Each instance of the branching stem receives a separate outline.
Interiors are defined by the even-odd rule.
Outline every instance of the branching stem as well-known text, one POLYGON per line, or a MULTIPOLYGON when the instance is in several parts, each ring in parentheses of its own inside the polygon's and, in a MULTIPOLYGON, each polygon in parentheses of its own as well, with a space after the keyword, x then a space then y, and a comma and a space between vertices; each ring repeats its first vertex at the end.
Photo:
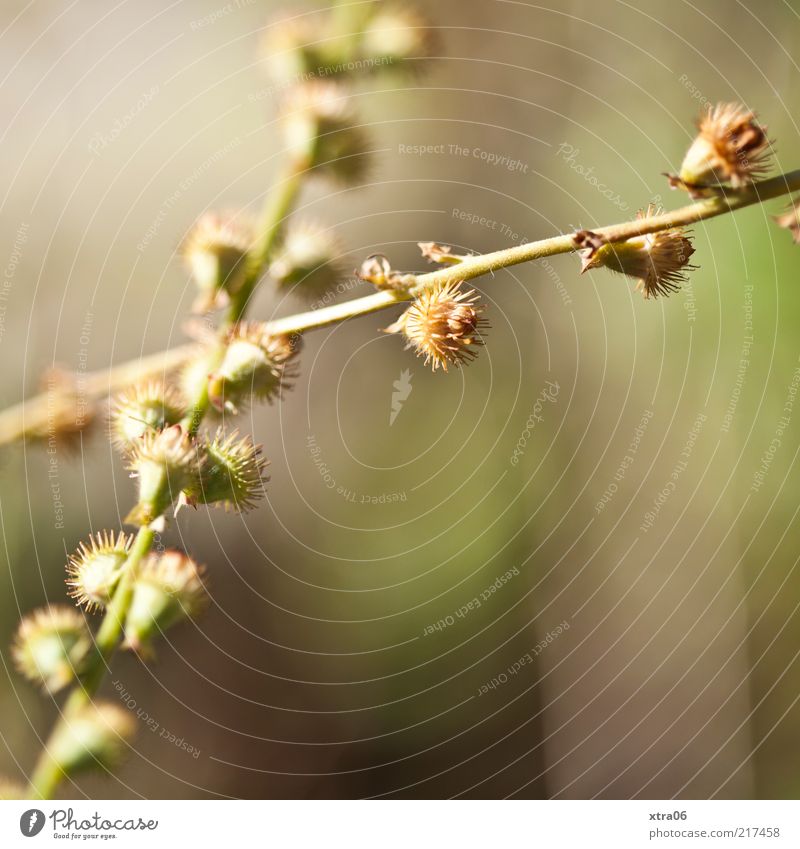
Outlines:
MULTIPOLYGON (((355 299, 268 322, 267 328, 270 333, 300 333, 378 311, 413 298, 414 294, 445 282, 472 279, 503 268, 546 257, 576 251, 574 233, 569 233, 481 255, 416 276, 414 286, 406 291, 385 290, 355 299)), ((662 214, 599 228, 593 231, 613 242, 622 241, 635 236, 693 224, 791 193, 800 191, 800 169, 736 190, 730 190, 662 214)), ((161 376, 189 361, 197 349, 192 345, 184 345, 86 376, 81 387, 85 400, 103 399, 119 389, 149 377, 161 376)), ((241 318, 263 271, 266 257, 272 250, 302 176, 302 167, 295 163, 279 186, 275 197, 269 199, 266 214, 274 226, 265 227, 259 249, 258 274, 251 273, 242 296, 231 307, 227 320, 235 321, 241 318)), ((41 435, 46 432, 50 401, 45 393, 0 412, 0 445, 10 443, 26 436, 41 435)))

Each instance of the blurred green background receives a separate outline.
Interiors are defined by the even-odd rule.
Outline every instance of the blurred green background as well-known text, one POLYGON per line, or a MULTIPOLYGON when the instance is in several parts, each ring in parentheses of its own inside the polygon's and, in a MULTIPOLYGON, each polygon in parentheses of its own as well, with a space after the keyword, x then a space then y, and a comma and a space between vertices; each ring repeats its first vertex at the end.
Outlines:
MULTIPOLYGON (((580 277, 575 256, 522 266, 475 282, 491 307, 488 344, 469 370, 433 374, 394 337, 379 333, 397 312, 369 316, 307 336, 298 383, 282 404, 241 416, 271 460, 268 502, 247 516, 186 510, 165 537, 208 565, 214 605, 203 619, 171 632, 154 665, 121 656, 106 685, 121 681, 147 715, 187 745, 169 743, 143 725, 119 774, 87 777, 62 789, 65 796, 114 797, 798 797, 800 786, 795 750, 800 725, 799 410, 790 391, 800 360, 799 248, 770 219, 783 205, 776 202, 695 226, 697 270, 683 293, 645 303, 624 279, 600 271, 580 277), (391 425, 392 393, 408 368, 412 389, 391 425), (526 434, 526 425, 548 380, 559 390, 526 434), (459 618, 455 613, 483 592, 486 602, 459 618)), ((415 242, 432 239, 477 251, 628 218, 654 198, 673 209, 685 198, 668 190, 661 172, 677 170, 703 103, 737 99, 758 110, 776 142, 776 169, 798 168, 800 4, 744 2, 460 2, 443 0, 426 8, 440 41, 423 74, 367 78, 352 94, 376 155, 368 181, 357 188, 308 187, 297 215, 331 225, 346 247, 345 270, 380 250, 399 268, 423 268, 415 242), (443 153, 408 154, 413 145, 440 145, 443 153)), ((179 343, 194 291, 176 252, 190 225, 205 208, 258 208, 282 161, 274 92, 258 63, 259 42, 280 5, 259 1, 6 3, 0 9, 3 201, 0 216, 2 402, 12 404, 33 391, 50 365, 92 370, 179 343)), ((63 563, 89 531, 119 527, 135 491, 101 429, 71 454, 57 454, 64 527, 53 506, 49 459, 40 444, 6 448, 0 473, 0 640, 4 669, 0 686, 0 773, 23 779, 58 708, 12 672, 7 647, 21 612, 63 596, 63 563)), ((252 314, 265 319, 303 308, 302 300, 275 294, 265 282, 252 314)), ((369 291, 351 281, 343 298, 369 291)))

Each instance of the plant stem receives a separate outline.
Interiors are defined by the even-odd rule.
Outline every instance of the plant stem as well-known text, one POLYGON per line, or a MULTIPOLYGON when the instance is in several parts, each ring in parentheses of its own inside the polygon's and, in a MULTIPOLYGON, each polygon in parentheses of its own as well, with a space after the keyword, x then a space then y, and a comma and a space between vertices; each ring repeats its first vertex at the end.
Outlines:
MULTIPOLYGON (((413 298, 414 294, 446 282, 472 279, 505 267, 576 250, 573 232, 473 257, 416 277, 415 287, 408 291, 385 290, 349 301, 267 322, 267 331, 272 334, 301 332, 327 326, 350 318, 375 312, 413 298)), ((800 171, 794 171, 747 187, 707 198, 663 214, 599 228, 594 231, 612 242, 680 226, 686 226, 800 190, 800 171)), ((268 199, 265 215, 268 222, 256 254, 258 258, 247 278, 246 289, 231 307, 227 322, 234 323, 241 318, 278 237, 287 212, 293 203, 303 170, 302 163, 294 163, 275 196, 268 199)), ((195 352, 195 346, 186 345, 88 375, 82 387, 86 398, 99 399, 111 391, 152 376, 162 374, 187 362, 195 352)), ((0 446, 24 437, 46 432, 48 396, 44 393, 0 413, 0 446)))
POLYGON ((259 229, 259 240, 248 258, 246 278, 240 290, 232 300, 226 321, 229 326, 237 323, 247 309, 254 291, 272 256, 289 214, 296 201, 303 177, 307 174, 310 162, 310 156, 301 153, 293 157, 284 176, 267 195, 259 229))
MULTIPOLYGON (((406 292, 385 290, 349 301, 267 322, 269 333, 298 333, 327 326, 350 318, 375 312, 413 298, 414 294, 438 284, 475 278, 504 267, 576 250, 574 234, 570 233, 466 259, 462 262, 419 275, 412 290, 406 292)), ((800 190, 800 171, 794 171, 747 187, 698 201, 668 213, 599 228, 594 231, 612 241, 620 241, 639 235, 692 224, 800 190)), ((146 378, 162 375, 186 363, 195 353, 196 345, 185 345, 85 376, 81 388, 85 399, 100 399, 119 389, 146 378)), ((277 198, 268 200, 268 209, 272 210, 274 226, 269 228, 259 250, 261 271, 248 282, 248 293, 232 306, 227 320, 235 321, 241 318, 266 263, 266 256, 273 249, 300 178, 301 169, 296 162, 283 182, 277 198)), ((0 412, 0 446, 28 436, 40 436, 47 433, 49 395, 44 393, 0 412)))
POLYGON ((64 726, 68 726, 77 713, 87 705, 98 690, 108 668, 108 662, 118 646, 121 637, 125 619, 132 597, 136 573, 139 564, 149 551, 154 538, 154 532, 149 528, 140 528, 124 566, 122 576, 105 613, 101 626, 96 635, 94 649, 77 685, 73 688, 41 753, 30 779, 29 788, 33 798, 49 799, 64 776, 60 766, 50 755, 51 744, 64 726))

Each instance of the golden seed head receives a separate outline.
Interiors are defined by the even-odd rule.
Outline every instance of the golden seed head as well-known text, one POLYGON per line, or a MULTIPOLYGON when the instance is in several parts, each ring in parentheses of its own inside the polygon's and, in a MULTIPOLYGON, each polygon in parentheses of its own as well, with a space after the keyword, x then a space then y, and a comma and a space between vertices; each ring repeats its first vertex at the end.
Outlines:
POLYGON ((348 103, 346 90, 336 83, 328 80, 314 80, 294 88, 284 102, 281 117, 287 147, 296 159, 307 160, 313 174, 328 176, 349 184, 362 180, 368 165, 369 139, 361 128, 355 125, 355 117, 348 103))
POLYGON ((790 231, 795 244, 800 244, 800 197, 796 197, 792 202, 788 210, 784 213, 775 217, 777 224, 781 227, 790 231))
POLYGON ((317 298, 328 292, 337 282, 341 276, 341 271, 337 263, 343 250, 329 229, 312 222, 300 222, 290 224, 270 268, 270 274, 282 288, 292 288, 293 292, 311 298, 317 298))
POLYGON ((48 752, 53 761, 67 774, 98 767, 113 768, 119 763, 136 731, 136 720, 131 713, 118 705, 107 702, 92 702, 72 715, 65 715, 53 739, 48 745, 48 752))
POLYGON ((208 599, 207 592, 203 579, 203 571, 188 555, 176 550, 169 550, 159 554, 150 554, 140 566, 136 576, 132 600, 124 625, 125 647, 144 654, 149 653, 152 640, 177 622, 196 616, 204 609, 208 599))
POLYGON ((197 445, 181 425, 172 425, 160 431, 147 431, 132 448, 128 468, 139 481, 139 502, 126 518, 126 522, 142 526, 150 524, 160 517, 178 497, 181 490, 192 485, 200 471, 204 458, 197 445))
POLYGON ((486 321, 481 317, 484 307, 478 304, 479 297, 474 290, 461 291, 462 282, 458 281, 440 285, 420 295, 395 324, 387 328, 387 332, 402 332, 408 341, 407 347, 415 347, 418 356, 424 356, 426 365, 430 363, 434 371, 440 366, 446 372, 449 364, 459 366, 473 359, 476 355, 475 346, 483 345, 482 334, 488 326, 486 321))
POLYGON ((110 431, 112 441, 119 450, 127 451, 134 445, 149 431, 159 431, 180 421, 185 413, 185 409, 177 391, 156 381, 137 385, 123 393, 112 403, 110 419, 110 431))
POLYGON ((19 672, 30 680, 39 684, 48 692, 54 693, 73 681, 91 645, 91 638, 83 618, 75 609, 64 605, 52 605, 34 611, 23 618, 18 627, 12 649, 12 657, 19 672))
POLYGON ((299 349, 299 338, 284 335, 270 336, 266 331, 266 326, 258 322, 241 322, 230 332, 226 350, 220 366, 209 378, 209 396, 212 404, 219 410, 237 412, 238 406, 251 398, 259 400, 271 401, 279 397, 284 389, 290 387, 288 382, 294 375, 290 364, 299 349))
MULTIPOLYGON (((634 278, 645 299, 660 296, 666 296, 678 290, 680 285, 686 280, 686 272, 695 267, 688 264, 694 249, 686 228, 679 227, 635 237, 621 242, 610 243, 591 231, 579 231, 576 235, 576 244, 582 248, 582 273, 590 269, 602 267, 634 278)), ((637 219, 654 216, 661 211, 651 203, 647 209, 637 211, 637 219)))
POLYGON ((76 552, 69 557, 67 567, 69 594, 78 604, 85 607, 88 611, 104 607, 109 602, 121 575, 123 565, 127 559, 133 537, 122 533, 115 536, 114 531, 103 531, 90 538, 88 544, 81 542, 76 552))
POLYGON ((200 292, 194 307, 195 311, 203 312, 226 304, 229 297, 239 291, 245 279, 247 255, 254 242, 254 227, 252 221, 241 213, 216 213, 210 212, 203 215, 197 222, 187 238, 183 248, 183 256, 200 292))
POLYGON ((698 134, 686 154, 681 167, 678 181, 691 191, 695 189, 712 188, 727 184, 737 189, 763 176, 768 169, 771 146, 764 127, 757 122, 755 114, 740 104, 732 103, 721 103, 702 114, 698 127, 698 134))
POLYGON ((266 479, 264 472, 267 464, 261 453, 263 447, 254 444, 249 436, 239 439, 238 430, 226 435, 221 427, 205 449, 207 460, 197 485, 186 492, 186 502, 192 504, 201 503, 222 506, 227 510, 246 512, 254 507, 256 502, 264 496, 266 479))

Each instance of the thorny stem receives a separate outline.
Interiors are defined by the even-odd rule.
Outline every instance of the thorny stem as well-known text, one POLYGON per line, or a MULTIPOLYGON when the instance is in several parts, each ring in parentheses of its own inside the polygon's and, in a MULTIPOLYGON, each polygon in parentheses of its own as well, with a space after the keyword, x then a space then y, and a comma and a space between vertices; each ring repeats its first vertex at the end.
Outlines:
MULTIPOLYGON (((132 601, 136 575, 139 564, 149 552, 155 538, 152 525, 140 528, 122 571, 120 580, 108 605, 95 639, 94 650, 79 679, 66 701, 59 718, 43 748, 29 781, 30 797, 45 799, 51 798, 64 776, 61 767, 51 754, 52 744, 63 728, 68 726, 77 713, 91 701, 108 671, 110 659, 119 646, 126 617, 132 601)), ((296 157, 290 164, 286 177, 280 181, 275 192, 268 193, 260 230, 261 236, 250 258, 245 285, 218 328, 218 357, 224 355, 226 334, 243 316, 276 245, 284 224, 301 188, 301 178, 306 171, 306 161, 296 157)), ((196 435, 209 406, 208 388, 205 383, 190 405, 181 423, 192 436, 196 435)), ((171 351, 148 358, 147 367, 154 366, 163 371, 168 362, 177 367, 194 354, 196 346, 185 346, 186 356, 174 357, 171 351)), ((133 364, 127 364, 117 370, 130 383, 133 364)), ((108 371, 102 383, 105 392, 113 381, 108 371)), ((164 486, 170 486, 166 476, 164 486)), ((97 380, 99 376, 92 376, 91 381, 97 380)))
MULTIPOLYGON (((267 322, 267 331, 271 333, 298 333, 327 326, 350 318, 375 312, 413 298, 415 294, 439 284, 478 277, 501 268, 576 250, 573 232, 469 258, 459 263, 416 276, 413 288, 406 291, 382 291, 349 301, 267 322)), ((800 169, 743 188, 698 201, 667 213, 594 229, 610 241, 620 241, 639 235, 692 224, 800 190, 800 169)), ((85 399, 100 399, 136 381, 163 374, 186 363, 196 353, 195 345, 185 345, 88 375, 80 386, 85 399)), ((48 396, 44 393, 0 412, 0 445, 10 443, 26 436, 45 434, 48 417, 48 396)), ((283 193, 296 188, 296 174, 283 181, 283 193)), ((241 316, 252 293, 252 288, 235 314, 241 316)), ((275 201, 276 214, 282 213, 287 203, 285 196, 282 202, 275 201)), ((273 246, 277 232, 262 244, 267 251, 273 246)))

